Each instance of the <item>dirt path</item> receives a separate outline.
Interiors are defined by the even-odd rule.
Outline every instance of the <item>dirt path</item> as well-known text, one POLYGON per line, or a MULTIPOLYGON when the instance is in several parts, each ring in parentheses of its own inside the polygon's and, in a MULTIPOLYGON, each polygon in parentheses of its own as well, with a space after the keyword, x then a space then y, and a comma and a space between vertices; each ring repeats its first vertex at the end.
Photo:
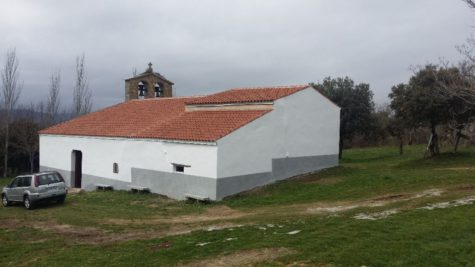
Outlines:
POLYGON ((217 222, 230 221, 243 218, 251 218, 257 216, 277 214, 294 214, 298 215, 331 213, 340 212, 362 207, 375 207, 384 206, 396 202, 407 201, 419 198, 433 196, 439 196, 445 192, 440 189, 431 189, 416 193, 406 193, 386 195, 381 196, 367 200, 360 201, 324 202, 287 205, 275 207, 270 207, 258 208, 252 211, 239 211, 223 205, 209 208, 204 213, 200 214, 188 215, 172 217, 159 217, 140 220, 118 219, 108 219, 105 224, 128 225, 145 225, 168 224, 192 224, 203 223, 207 224, 217 222))
POLYGON ((183 265, 178 266, 185 267, 209 267, 242 266, 250 266, 257 263, 266 261, 270 261, 280 257, 294 253, 295 252, 291 250, 286 248, 265 248, 267 249, 251 250, 247 250, 241 251, 231 254, 212 258, 204 260, 196 261, 183 265))
MULTIPOLYGON (((266 218, 271 219, 283 215, 290 216, 294 215, 301 216, 319 214, 330 214, 342 212, 364 207, 380 207, 399 202, 404 202, 427 197, 438 197, 447 192, 459 192, 470 193, 475 190, 475 186, 456 187, 447 191, 440 189, 433 189, 412 193, 403 193, 383 195, 371 199, 357 201, 323 202, 299 204, 271 207, 258 208, 251 211, 239 211, 223 205, 214 206, 199 214, 170 217, 154 217, 146 219, 111 219, 104 221, 105 225, 122 225, 126 230, 120 233, 108 231, 94 227, 80 227, 64 224, 59 224, 54 221, 32 223, 13 219, 2 221, 0 228, 15 229, 21 227, 30 227, 62 236, 67 240, 75 243, 104 244, 130 240, 159 238, 167 236, 186 234, 198 230, 205 230, 210 231, 235 227, 251 224, 259 218, 266 218)), ((367 214, 361 214, 354 217, 356 219, 379 219, 400 212, 396 210, 388 210, 381 213, 367 214)))

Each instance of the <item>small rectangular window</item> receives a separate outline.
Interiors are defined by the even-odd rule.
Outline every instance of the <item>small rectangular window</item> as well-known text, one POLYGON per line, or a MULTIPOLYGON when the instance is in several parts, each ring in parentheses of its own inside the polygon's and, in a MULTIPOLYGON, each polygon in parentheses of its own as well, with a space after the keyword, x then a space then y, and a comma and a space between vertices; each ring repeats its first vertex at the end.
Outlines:
POLYGON ((184 172, 184 167, 186 166, 180 165, 175 165, 174 168, 175 166, 175 171, 178 172, 184 172))
POLYGON ((185 169, 185 168, 192 167, 189 165, 182 164, 172 163, 173 167, 173 169, 175 172, 179 172, 183 173, 185 169))
POLYGON ((119 173, 119 168, 118 163, 113 163, 113 173, 119 173))

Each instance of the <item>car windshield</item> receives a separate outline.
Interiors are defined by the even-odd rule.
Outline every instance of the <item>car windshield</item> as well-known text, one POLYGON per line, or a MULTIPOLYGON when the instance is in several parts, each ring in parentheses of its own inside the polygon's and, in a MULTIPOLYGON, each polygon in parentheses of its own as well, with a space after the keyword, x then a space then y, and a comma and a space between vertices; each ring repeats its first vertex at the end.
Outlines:
POLYGON ((54 173, 50 173, 48 174, 38 175, 38 178, 37 178, 39 181, 38 185, 44 185, 53 183, 57 183, 61 182, 61 180, 58 174, 54 173))

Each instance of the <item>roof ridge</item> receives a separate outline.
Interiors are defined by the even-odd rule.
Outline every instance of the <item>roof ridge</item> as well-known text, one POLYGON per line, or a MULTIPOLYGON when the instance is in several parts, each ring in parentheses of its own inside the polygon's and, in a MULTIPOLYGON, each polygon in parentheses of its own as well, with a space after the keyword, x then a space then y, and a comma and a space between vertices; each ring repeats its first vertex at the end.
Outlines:
POLYGON ((140 99, 132 99, 128 101, 135 101, 133 102, 142 101, 151 101, 168 100, 182 99, 195 98, 204 97, 208 95, 196 95, 192 96, 181 96, 163 97, 150 98, 140 99))
MULTIPOLYGON (((239 87, 233 88, 226 90, 226 91, 235 90, 244 90, 251 89, 249 90, 256 89, 264 89, 262 90, 271 89, 287 89, 304 87, 308 87, 311 85, 305 84, 299 84, 301 85, 297 85, 271 86, 262 86, 244 87, 239 87)), ((222 91, 222 92, 226 92, 224 91, 222 91)))
POLYGON ((220 92, 208 95, 202 98, 193 99, 185 100, 185 104, 217 104, 251 102, 257 102, 274 101, 311 87, 310 85, 305 85, 294 85, 266 87, 247 87, 230 89, 220 92))

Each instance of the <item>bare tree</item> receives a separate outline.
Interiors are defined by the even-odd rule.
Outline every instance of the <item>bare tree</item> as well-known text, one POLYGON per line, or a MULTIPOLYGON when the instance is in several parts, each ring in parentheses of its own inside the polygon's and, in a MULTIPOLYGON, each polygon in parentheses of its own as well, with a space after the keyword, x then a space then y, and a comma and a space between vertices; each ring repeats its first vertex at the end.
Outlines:
POLYGON ((48 126, 53 124, 57 121, 57 117, 59 112, 60 106, 61 105, 59 95, 60 97, 60 88, 61 76, 59 71, 54 73, 53 73, 50 78, 50 82, 48 98, 46 102, 46 123, 48 126))
MULTIPOLYGON (((457 81, 453 87, 454 83, 444 89, 451 89, 444 92, 450 94, 455 97, 459 98, 468 103, 468 105, 473 107, 475 104, 475 39, 472 35, 471 37, 467 39, 465 43, 459 46, 457 46, 457 50, 466 58, 460 62, 457 67, 459 70, 464 81, 457 81)), ((461 0, 466 3, 470 8, 475 10, 475 1, 471 0, 461 0)), ((447 63, 443 61, 442 65, 447 67, 447 63)))
POLYGON ((459 143, 461 138, 467 139, 469 137, 463 133, 465 127, 475 115, 475 64, 470 62, 470 60, 465 60, 455 65, 451 65, 447 62, 442 61, 440 67, 431 69, 431 78, 435 81, 434 92, 438 98, 442 99, 449 104, 445 112, 448 116, 448 126, 454 133, 454 152, 457 152, 459 143))
POLYGON ((86 114, 90 112, 92 108, 92 96, 91 92, 88 87, 87 78, 85 70, 85 55, 83 54, 80 58, 79 55, 76 59, 76 77, 74 89, 73 94, 73 112, 74 116, 78 116, 86 114))
POLYGON ((9 126, 11 119, 11 114, 18 100, 21 93, 22 86, 18 82, 18 60, 16 56, 16 49, 12 49, 7 51, 5 64, 2 70, 1 76, 2 82, 2 95, 3 105, 5 112, 5 126, 4 157, 4 171, 3 176, 7 177, 8 161, 9 136, 9 126))
POLYGON ((461 0, 464 2, 468 4, 470 8, 471 8, 475 9, 475 2, 472 0, 461 0))
POLYGON ((24 155, 28 157, 30 173, 35 171, 34 162, 38 155, 39 145, 39 140, 38 131, 40 127, 39 121, 42 119, 38 117, 41 116, 43 105, 36 105, 33 103, 29 103, 31 104, 23 107, 21 116, 12 123, 12 146, 17 153, 24 155))

